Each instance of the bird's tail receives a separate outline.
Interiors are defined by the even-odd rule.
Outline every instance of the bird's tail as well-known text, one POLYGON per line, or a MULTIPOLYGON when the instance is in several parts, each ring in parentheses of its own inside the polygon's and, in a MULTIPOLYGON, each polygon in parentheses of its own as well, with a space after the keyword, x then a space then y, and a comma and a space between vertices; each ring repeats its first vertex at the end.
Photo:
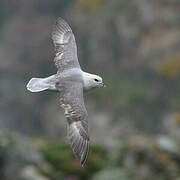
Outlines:
POLYGON ((34 92, 38 92, 50 89, 51 90, 56 90, 56 85, 55 87, 56 81, 55 75, 51 75, 53 76, 50 76, 46 78, 34 78, 30 79, 30 80, 27 85, 26 87, 29 91, 34 92))

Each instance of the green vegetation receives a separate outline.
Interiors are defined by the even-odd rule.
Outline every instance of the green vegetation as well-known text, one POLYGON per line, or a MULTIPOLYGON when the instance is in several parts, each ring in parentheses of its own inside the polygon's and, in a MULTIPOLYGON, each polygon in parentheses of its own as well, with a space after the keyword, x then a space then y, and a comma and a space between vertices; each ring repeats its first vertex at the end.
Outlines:
POLYGON ((180 166, 180 146, 179 141, 174 138, 166 136, 149 137, 137 136, 119 141, 118 148, 108 151, 109 148, 91 144, 88 160, 86 165, 83 169, 75 158, 69 145, 61 143, 61 144, 41 139, 35 139, 23 138, 17 134, 5 133, 1 132, 0 137, 1 137, 0 144, 0 173, 4 180, 13 178, 19 180, 28 180, 29 174, 30 173, 32 177, 43 177, 49 180, 55 180, 71 178, 75 178, 78 180, 103 180, 101 179, 110 180, 108 179, 117 180, 120 178, 124 180, 134 180, 138 179, 143 180, 150 180, 154 179, 163 180, 171 180, 180 178, 180 174, 179 170, 180 166))
POLYGON ((92 145, 90 149, 89 156, 86 166, 82 168, 78 160, 75 158, 70 146, 69 146, 65 144, 59 144, 51 142, 49 142, 38 140, 39 141, 40 141, 40 145, 37 145, 38 143, 34 142, 39 150, 42 154, 46 161, 51 165, 52 169, 51 175, 49 176, 53 177, 60 172, 64 172, 62 173, 65 177, 70 175, 79 177, 81 179, 88 179, 94 174, 98 171, 102 169, 106 164, 108 159, 106 150, 102 147, 97 145, 92 145))

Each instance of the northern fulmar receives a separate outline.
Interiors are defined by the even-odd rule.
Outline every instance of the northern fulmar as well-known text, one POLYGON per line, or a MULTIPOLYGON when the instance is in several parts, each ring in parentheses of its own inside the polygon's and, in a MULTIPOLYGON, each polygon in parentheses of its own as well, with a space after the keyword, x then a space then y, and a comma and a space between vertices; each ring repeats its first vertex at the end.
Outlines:
POLYGON ((58 18, 54 26, 53 25, 52 38, 55 49, 55 56, 54 61, 57 68, 57 73, 48 77, 44 78, 33 78, 29 81, 27 85, 27 89, 32 92, 38 92, 46 90, 52 90, 59 91, 60 97, 60 105, 64 110, 64 114, 67 120, 67 134, 72 148, 75 155, 80 161, 80 162, 83 167, 87 159, 89 147, 89 140, 88 127, 87 112, 84 104, 83 93, 84 90, 89 90, 98 87, 105 87, 105 86, 101 77, 97 75, 91 74, 83 71, 80 66, 78 61, 76 41, 73 33, 70 27, 62 18, 58 18))

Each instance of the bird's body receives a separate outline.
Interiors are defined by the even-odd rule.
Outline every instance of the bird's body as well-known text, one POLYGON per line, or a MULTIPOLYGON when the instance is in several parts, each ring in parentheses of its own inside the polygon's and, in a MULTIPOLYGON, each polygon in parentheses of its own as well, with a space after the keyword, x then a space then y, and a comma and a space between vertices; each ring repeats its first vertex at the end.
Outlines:
POLYGON ((85 72, 80 69, 76 69, 76 68, 64 72, 60 74, 55 74, 50 76, 46 78, 32 78, 27 85, 27 89, 32 92, 39 92, 45 90, 51 90, 58 91, 57 86, 56 88, 56 83, 60 83, 70 81, 83 83, 83 90, 86 91, 91 90, 91 89, 96 87, 92 81, 92 77, 96 78, 100 78, 96 75, 85 72))
POLYGON ((96 87, 103 87, 104 85, 101 77, 97 75, 92 74, 82 71, 78 61, 77 53, 77 49, 75 39, 71 29, 67 23, 62 19, 58 18, 52 32, 52 37, 55 48, 55 59, 54 57, 55 64, 58 70, 57 73, 46 78, 32 78, 27 85, 27 89, 32 92, 38 92, 46 90, 52 90, 60 92, 60 106, 64 109, 66 118, 68 123, 67 127, 68 137, 70 141, 73 150, 76 156, 80 160, 82 167, 85 163, 87 158, 89 146, 88 124, 87 117, 87 112, 84 104, 83 95, 83 91, 92 89, 96 87))

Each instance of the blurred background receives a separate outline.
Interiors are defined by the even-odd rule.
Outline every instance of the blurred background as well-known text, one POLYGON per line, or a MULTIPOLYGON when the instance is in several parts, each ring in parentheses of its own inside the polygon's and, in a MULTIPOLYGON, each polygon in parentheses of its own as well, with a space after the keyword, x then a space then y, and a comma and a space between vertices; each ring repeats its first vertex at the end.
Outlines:
POLYGON ((180 46, 180 0, 175 0, 73 0, 33 0, 29 1, 19 0, 0 0, 0 180, 121 180, 180 180, 180 46), (45 77, 57 72, 53 62, 54 52, 51 36, 52 25, 59 16, 66 20, 72 28, 76 38, 79 59, 82 70, 101 75, 107 85, 107 89, 97 89, 85 95, 85 101, 89 116, 89 125, 91 140, 89 156, 86 167, 82 168, 74 157, 66 139, 66 121, 59 105, 59 94, 53 92, 31 93, 27 91, 25 86, 31 77, 45 77))

